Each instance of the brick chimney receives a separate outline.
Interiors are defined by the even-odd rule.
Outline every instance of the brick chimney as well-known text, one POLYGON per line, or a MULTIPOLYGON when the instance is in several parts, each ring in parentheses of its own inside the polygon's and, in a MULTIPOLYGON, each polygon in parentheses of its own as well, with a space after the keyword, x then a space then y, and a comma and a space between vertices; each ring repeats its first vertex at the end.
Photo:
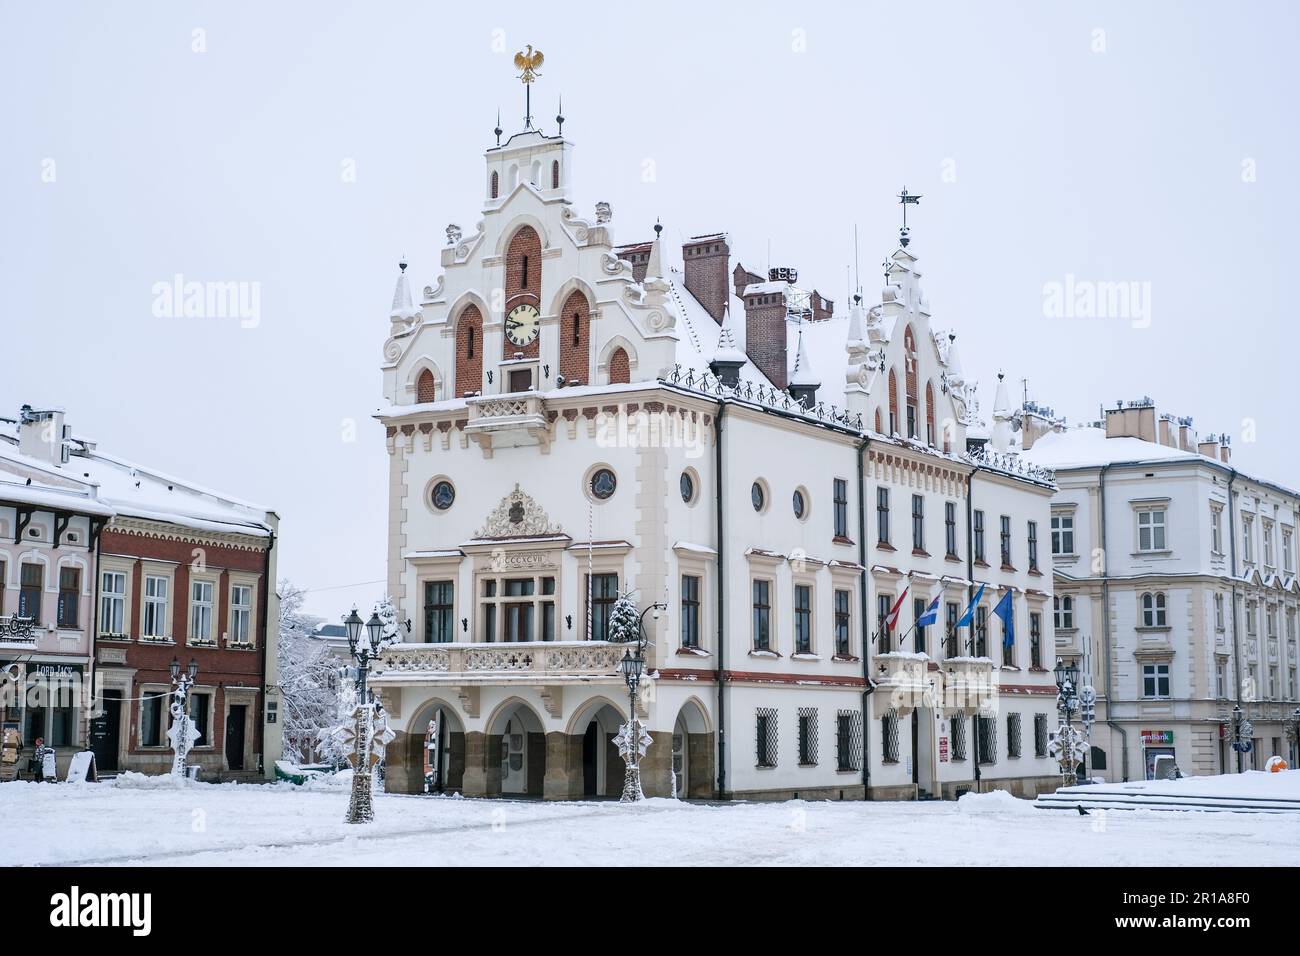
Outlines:
MULTIPOLYGON (((746 351, 751 361, 772 383, 777 389, 784 390, 788 383, 787 328, 786 280, 766 281, 760 280, 746 286, 741 290, 746 314, 746 351)), ((754 276, 746 271, 745 276, 754 276)), ((743 271, 738 267, 737 274, 743 271)))
POLYGON ((630 262, 632 266, 634 281, 640 283, 645 279, 651 246, 651 242, 643 242, 616 247, 615 252, 618 258, 630 262))
POLYGON ((728 296, 729 248, 727 236, 724 232, 693 237, 682 245, 685 287, 713 318, 716 322, 721 323, 728 296))

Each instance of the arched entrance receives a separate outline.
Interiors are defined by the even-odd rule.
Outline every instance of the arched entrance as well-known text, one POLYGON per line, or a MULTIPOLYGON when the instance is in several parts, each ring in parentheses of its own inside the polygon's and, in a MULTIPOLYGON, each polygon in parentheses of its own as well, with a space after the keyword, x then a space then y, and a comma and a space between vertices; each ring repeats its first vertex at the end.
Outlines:
POLYGON ((487 790, 488 795, 517 796, 542 796, 546 765, 546 737, 542 722, 533 709, 523 702, 516 700, 503 705, 489 725, 486 754, 487 790))
POLYGON ((713 780, 714 762, 713 737, 703 710, 697 701, 692 699, 683 705, 676 719, 672 739, 672 771, 675 796, 681 799, 707 799, 713 795, 713 780))
POLYGON ((597 698, 580 709, 571 724, 571 733, 581 739, 581 753, 577 776, 581 785, 580 794, 583 799, 618 797, 623 791, 624 763, 612 741, 625 719, 621 711, 604 698, 597 698))
POLYGON ((434 700, 422 708, 413 722, 408 740, 408 763, 413 773, 420 772, 418 793, 462 792, 465 763, 465 736, 462 722, 451 706, 442 701, 434 700))

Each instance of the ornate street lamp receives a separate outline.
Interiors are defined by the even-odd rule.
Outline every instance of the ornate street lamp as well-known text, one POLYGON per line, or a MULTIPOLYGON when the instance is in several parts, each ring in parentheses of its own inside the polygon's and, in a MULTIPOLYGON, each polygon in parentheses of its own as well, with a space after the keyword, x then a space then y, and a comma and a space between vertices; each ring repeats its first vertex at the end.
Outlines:
POLYGON ((1058 691, 1057 706, 1065 722, 1058 729, 1057 738, 1049 747, 1049 754, 1058 760, 1064 784, 1071 778, 1078 782, 1078 764, 1082 762, 1085 752, 1083 739, 1072 727, 1071 716, 1080 706, 1077 690, 1079 669, 1077 664, 1059 658, 1053 672, 1058 691))
POLYGON ((656 602, 642 611, 638 620, 637 639, 634 648, 627 650, 618 667, 629 690, 629 719, 614 741, 625 761, 625 780, 621 802, 636 802, 644 798, 640 780, 639 760, 651 742, 650 736, 641 727, 636 711, 636 698, 645 667, 645 652, 649 642, 644 629, 644 618, 648 612, 657 620, 661 611, 666 610, 666 603, 656 602))
POLYGON ((171 733, 174 756, 172 770, 172 776, 182 780, 187 774, 187 756, 197 733, 192 729, 188 709, 189 694, 198 674, 198 663, 193 657, 184 671, 175 656, 169 667, 170 674, 174 687, 169 711, 173 719, 171 733))
POLYGON ((354 606, 344 621, 351 656, 356 660, 357 707, 355 711, 354 750, 354 772, 346 823, 367 823, 373 821, 372 777, 370 763, 374 717, 374 708, 368 692, 367 681, 370 662, 382 655, 383 623, 376 611, 364 625, 354 606), (367 634, 364 642, 361 638, 363 626, 367 634))

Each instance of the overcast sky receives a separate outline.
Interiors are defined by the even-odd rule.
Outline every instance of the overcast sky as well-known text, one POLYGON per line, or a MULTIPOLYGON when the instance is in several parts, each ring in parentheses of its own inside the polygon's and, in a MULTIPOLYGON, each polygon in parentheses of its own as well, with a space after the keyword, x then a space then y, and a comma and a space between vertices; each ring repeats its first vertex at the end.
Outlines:
POLYGON ((122 455, 275 508, 282 516, 280 574, 309 589, 308 609, 329 617, 383 595, 387 453, 372 412, 381 400, 379 364, 399 256, 407 254, 417 288, 433 280, 447 222, 472 231, 481 203, 482 160, 499 107, 507 134, 521 127, 523 107, 512 54, 530 42, 547 57, 534 91, 535 113, 548 133, 562 94, 580 213, 601 199, 613 203, 618 242, 648 239, 657 216, 668 238, 727 229, 735 258, 759 272, 770 263, 798 267, 802 279, 843 304, 856 224, 866 299, 877 300, 881 259, 896 246, 900 187, 925 195, 908 219, 938 326, 957 330, 967 374, 979 379, 986 414, 997 369, 1074 421, 1096 418, 1099 404, 1151 394, 1162 409, 1233 436, 1235 464, 1278 482, 1300 487, 1294 416, 1297 360, 1284 286, 1300 258, 1295 7, 1282 3, 871 3, 619 4, 245 3, 0 3, 0 313, 4 325, 0 415, 26 402, 64 405, 74 429, 122 455), (154 286, 180 273, 187 280, 257 283, 257 319, 156 317, 154 286), (1080 282, 1135 283, 1139 312, 1115 318, 1048 315, 1044 286, 1080 282))

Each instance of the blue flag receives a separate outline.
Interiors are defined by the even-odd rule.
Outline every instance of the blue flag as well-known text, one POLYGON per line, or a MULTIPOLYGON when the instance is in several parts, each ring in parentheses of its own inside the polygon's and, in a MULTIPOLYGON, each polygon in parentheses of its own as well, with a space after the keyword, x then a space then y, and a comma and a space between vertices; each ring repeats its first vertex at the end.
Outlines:
POLYGON ((986 585, 981 584, 978 591, 961 617, 956 623, 955 627, 965 627, 971 624, 976 606, 977 606, 982 598, 986 585))
POLYGON ((926 627, 937 623, 938 612, 941 596, 941 594, 935 596, 915 623, 916 628, 926 627))
POLYGON ((1014 621, 1013 590, 1007 590, 994 608, 993 613, 1002 619, 1004 626, 1004 647, 1011 647, 1014 643, 1014 621))

